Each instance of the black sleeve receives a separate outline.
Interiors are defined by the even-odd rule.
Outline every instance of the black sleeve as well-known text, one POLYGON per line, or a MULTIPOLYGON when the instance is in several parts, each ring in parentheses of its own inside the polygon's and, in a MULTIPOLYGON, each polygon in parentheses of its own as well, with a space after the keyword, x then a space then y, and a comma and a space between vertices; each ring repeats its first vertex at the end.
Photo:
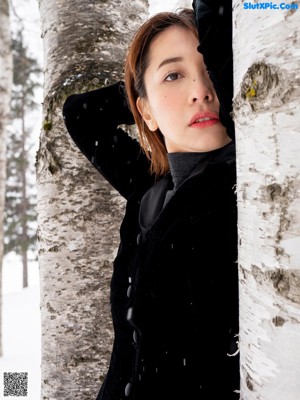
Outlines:
POLYGON ((233 140, 235 134, 233 121, 231 115, 232 109, 233 87, 233 64, 232 41, 232 0, 194 0, 193 5, 200 42, 198 50, 202 55, 211 79, 220 102, 220 119, 222 123, 227 129, 228 134, 233 140))
POLYGON ((121 124, 134 124, 133 117, 127 106, 126 99, 124 93, 124 87, 122 81, 118 83, 104 88, 81 94, 72 95, 68 97, 63 107, 63 116, 67 129, 75 143, 82 152, 95 167, 110 183, 119 193, 127 199, 130 195, 138 190, 145 190, 153 184, 155 178, 149 174, 150 163, 141 148, 137 140, 131 138, 128 134, 117 126, 121 124))

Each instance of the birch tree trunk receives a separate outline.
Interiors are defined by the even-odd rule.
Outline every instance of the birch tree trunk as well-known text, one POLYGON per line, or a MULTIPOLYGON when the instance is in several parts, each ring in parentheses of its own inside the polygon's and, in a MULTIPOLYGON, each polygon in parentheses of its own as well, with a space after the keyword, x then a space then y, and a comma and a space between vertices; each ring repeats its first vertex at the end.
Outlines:
POLYGON ((4 245, 3 234, 3 217, 5 202, 6 172, 6 127, 9 117, 11 93, 12 81, 12 63, 11 42, 9 16, 9 5, 7 0, 0 0, 0 356, 2 356, 2 337, 1 333, 2 321, 2 266, 4 245))
POLYGON ((93 89, 115 82, 121 78, 125 51, 133 33, 146 17, 147 0, 124 2, 113 0, 85 2, 81 0, 39 0, 45 61, 44 120, 37 160, 38 196, 38 215, 39 257, 41 280, 42 342, 42 399, 86 399, 90 400, 95 398, 107 369, 112 340, 112 332, 109 302, 109 286, 114 259, 119 239, 119 225, 122 214, 123 203, 116 193, 79 152, 67 133, 62 120, 62 105, 68 95, 93 89))
MULTIPOLYGON (((300 118, 299 109, 300 87, 300 11, 297 4, 289 3, 290 9, 246 9, 245 2, 235 0, 234 5, 234 46, 235 84, 234 115, 237 139, 237 184, 239 219, 240 320, 241 384, 241 400, 299 400, 300 392, 300 156, 300 118)), ((260 3, 252 2, 258 8, 260 3)))

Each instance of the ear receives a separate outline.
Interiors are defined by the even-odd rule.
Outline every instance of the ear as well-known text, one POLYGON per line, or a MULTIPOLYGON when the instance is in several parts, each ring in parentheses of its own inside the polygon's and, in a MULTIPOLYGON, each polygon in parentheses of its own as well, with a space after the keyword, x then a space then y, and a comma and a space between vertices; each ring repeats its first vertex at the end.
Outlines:
POLYGON ((155 118, 152 115, 149 108, 149 104, 147 100, 143 98, 138 97, 136 104, 137 108, 143 119, 147 125, 150 131, 154 132, 155 131, 158 129, 158 125, 155 118))

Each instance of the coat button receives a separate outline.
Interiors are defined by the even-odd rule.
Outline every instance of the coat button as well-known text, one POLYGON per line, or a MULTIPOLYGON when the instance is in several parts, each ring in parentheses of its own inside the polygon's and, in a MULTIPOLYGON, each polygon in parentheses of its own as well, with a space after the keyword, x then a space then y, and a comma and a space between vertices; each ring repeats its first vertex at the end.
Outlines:
POLYGON ((138 334, 136 330, 134 330, 133 333, 133 340, 136 345, 138 341, 138 334))
POLYGON ((125 396, 128 397, 129 397, 131 391, 132 385, 129 381, 129 384, 128 382, 125 388, 125 396))
POLYGON ((126 317, 129 322, 132 318, 133 313, 133 309, 131 306, 129 309, 128 307, 127 313, 127 317, 126 317))
POLYGON ((127 296, 129 299, 132 293, 132 285, 129 285, 127 291, 127 296))

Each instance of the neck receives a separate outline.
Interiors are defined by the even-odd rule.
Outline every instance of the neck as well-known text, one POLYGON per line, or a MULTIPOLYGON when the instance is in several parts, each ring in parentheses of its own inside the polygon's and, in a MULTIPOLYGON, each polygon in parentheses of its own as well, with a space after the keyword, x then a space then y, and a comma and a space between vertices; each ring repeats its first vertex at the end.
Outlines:
POLYGON ((174 185, 174 190, 190 175, 194 168, 203 162, 215 163, 218 162, 229 162, 235 158, 235 147, 233 142, 231 142, 218 149, 206 152, 180 152, 168 153, 168 158, 170 170, 174 185))

